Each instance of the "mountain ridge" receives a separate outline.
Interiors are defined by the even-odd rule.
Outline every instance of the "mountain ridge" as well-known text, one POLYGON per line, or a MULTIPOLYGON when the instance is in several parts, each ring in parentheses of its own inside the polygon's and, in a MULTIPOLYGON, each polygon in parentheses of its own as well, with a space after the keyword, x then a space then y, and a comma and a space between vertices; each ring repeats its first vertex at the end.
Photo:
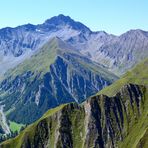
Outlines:
MULTIPOLYGON (((115 102, 119 91, 121 102, 122 92, 119 88, 124 89, 124 95, 130 94, 129 102, 132 102, 131 97, 134 97, 134 107, 136 108, 138 104, 136 94, 140 98, 147 85, 147 69, 145 68, 148 64, 146 59, 138 68, 139 70, 135 69, 131 71, 127 71, 144 59, 148 57, 148 32, 140 30, 131 30, 119 36, 114 36, 103 31, 95 32, 91 31, 88 27, 79 22, 77 22, 67 16, 60 15, 47 20, 42 24, 36 25, 29 24, 20 26, 14 28, 6 28, 0 30, 0 109, 0 116, 3 117, 0 123, 0 133, 6 133, 11 132, 12 123, 21 125, 26 124, 30 124, 38 119, 49 109, 66 103, 73 102, 80 103, 84 101, 101 90, 103 90, 96 95, 107 100, 114 97, 113 102, 106 101, 106 104, 115 102), (122 78, 109 87, 102 89, 111 84, 121 76, 121 75, 127 72, 122 78), (100 96, 98 95, 102 92, 104 95, 100 96), (6 115, 7 120, 4 119, 6 115)), ((75 107, 83 111, 84 111, 84 107, 75 107)), ((111 138, 109 144, 115 140, 111 138)), ((107 137, 103 138, 100 140, 105 141, 107 137)), ((94 113, 94 118, 98 118, 94 113)), ((102 130, 106 131, 107 127, 102 130)), ((140 99, 139 103, 142 104, 140 99)), ((108 107, 112 110, 111 106, 108 107)), ((68 120, 65 116, 64 119, 68 120)), ((143 134, 146 135, 147 131, 143 134)), ((115 141, 119 141, 116 138, 115 141)), ((110 130, 111 133, 114 132, 110 130)))
MULTIPOLYGON (((1 148, 10 147, 18 147, 16 148, 25 147, 29 147, 33 148, 38 147, 45 147, 50 145, 52 147, 71 147, 75 148, 80 147, 105 147, 103 148, 112 147, 129 148, 133 147, 134 148, 141 147, 146 148, 147 138, 146 136, 147 132, 147 119, 148 112, 147 108, 148 104, 148 96, 147 85, 141 85, 141 78, 139 82, 141 71, 138 67, 134 68, 132 73, 136 72, 136 74, 133 78, 129 83, 123 83, 121 88, 113 97, 109 97, 104 94, 94 95, 96 96, 91 97, 85 102, 81 106, 75 103, 67 104, 60 106, 52 110, 49 110, 43 117, 20 133, 20 135, 1 144, 1 148), (130 84, 135 82, 135 78, 138 84, 130 84)), ((145 68, 145 64, 148 63, 148 59, 139 65, 145 68)), ((147 74, 146 69, 142 75, 143 76, 147 74)), ((126 78, 131 77, 127 73, 126 78)), ((110 86, 114 89, 114 84, 110 86)))
POLYGON ((21 123, 26 124, 31 123, 39 118, 46 111, 50 108, 52 108, 64 103, 75 102, 79 103, 83 101, 88 97, 93 94, 97 92, 108 85, 114 82, 118 77, 92 61, 80 53, 71 48, 67 43, 58 38, 54 38, 50 40, 39 50, 30 58, 26 60, 15 68, 10 70, 5 74, 5 78, 1 81, 0 88, 0 105, 5 105, 4 112, 8 120, 13 121, 17 123, 21 123))
POLYGON ((74 21, 74 20, 67 16, 59 15, 45 21, 46 23, 35 25, 30 24, 19 26, 15 28, 8 28, 0 29, 0 57, 2 57, 0 61, 0 68, 1 72, 0 75, 4 74, 8 70, 12 67, 16 66, 27 58, 42 47, 49 40, 54 37, 58 37, 63 40, 72 45, 75 49, 83 54, 88 58, 99 64, 102 64, 107 67, 110 71, 114 72, 118 75, 124 74, 126 71, 148 56, 147 49, 148 40, 148 36, 146 31, 138 30, 132 30, 125 33, 119 36, 115 36, 107 33, 103 31, 95 32, 92 31, 82 23, 74 21), (131 59, 127 67, 126 63, 130 59, 131 59), (10 65, 10 59, 14 62, 10 65), (1 67, 3 66, 7 67, 4 69, 1 67), (142 32, 139 37, 139 32, 142 32), (142 51, 138 51, 141 49, 142 51))

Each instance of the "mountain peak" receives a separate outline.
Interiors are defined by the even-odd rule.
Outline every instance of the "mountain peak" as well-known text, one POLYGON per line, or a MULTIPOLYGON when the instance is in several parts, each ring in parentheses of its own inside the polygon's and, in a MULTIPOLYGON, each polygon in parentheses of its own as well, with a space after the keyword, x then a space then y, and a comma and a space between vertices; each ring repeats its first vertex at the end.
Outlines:
POLYGON ((44 24, 42 25, 51 26, 66 26, 66 25, 72 28, 72 29, 79 30, 85 32, 86 31, 90 32, 90 29, 83 24, 79 22, 73 20, 71 17, 63 15, 64 14, 60 14, 60 15, 52 17, 52 18, 46 20, 44 24))
POLYGON ((135 38, 135 36, 138 38, 144 38, 144 37, 148 38, 148 32, 144 31, 140 29, 132 29, 128 31, 127 32, 122 34, 120 37, 130 37, 131 39, 131 37, 135 38))
POLYGON ((52 17, 52 18, 46 20, 45 23, 46 24, 58 24, 62 22, 66 22, 65 23, 73 21, 69 16, 66 16, 62 14, 60 14, 60 15, 52 17))

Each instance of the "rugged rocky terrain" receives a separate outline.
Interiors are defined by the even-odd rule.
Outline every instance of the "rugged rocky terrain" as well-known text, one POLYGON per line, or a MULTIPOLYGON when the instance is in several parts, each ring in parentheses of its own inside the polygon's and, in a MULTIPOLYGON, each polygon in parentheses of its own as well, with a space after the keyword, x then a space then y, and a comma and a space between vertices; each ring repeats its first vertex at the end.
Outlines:
POLYGON ((148 56, 148 49, 147 51, 148 43, 148 32, 140 30, 132 30, 125 33, 119 36, 111 35, 103 31, 93 32, 87 27, 81 23, 73 20, 70 17, 62 15, 60 15, 47 20, 43 24, 35 25, 30 24, 19 26, 15 28, 5 28, 0 30, 0 76, 4 74, 7 70, 17 65, 34 54, 34 52, 42 46, 50 39, 54 37, 58 37, 63 40, 74 46, 76 50, 78 50, 86 56, 91 59, 98 63, 100 63, 107 67, 110 70, 119 75, 124 73, 133 66, 148 56))
POLYGON ((22 147, 26 148, 45 147, 75 147, 73 148, 82 147, 107 147, 120 147, 124 148, 139 147, 146 148, 147 144, 147 129, 148 117, 147 119, 148 111, 148 93, 147 89, 148 83, 148 79, 147 74, 148 70, 146 66, 148 65, 148 60, 145 61, 129 72, 122 78, 114 84, 109 87, 110 91, 114 94, 110 95, 110 97, 106 95, 108 93, 108 89, 104 90, 102 94, 91 97, 85 102, 81 105, 74 103, 62 105, 57 108, 50 110, 40 119, 20 133, 20 135, 1 144, 1 148, 14 147, 18 148, 22 147), (116 86, 119 86, 116 94, 113 93, 116 86), (145 68, 143 72, 140 71, 145 68), (133 83, 138 83, 136 84, 130 84, 133 83))
POLYGON ((26 24, 28 25, 19 26, 15 28, 5 28, 0 30, 0 76, 6 72, 9 69, 16 66, 27 58, 29 58, 34 52, 45 44, 50 39, 54 37, 59 37, 63 40, 67 40, 69 38, 79 34, 80 32, 91 31, 86 27, 78 22, 74 22, 70 17, 66 17, 62 15, 57 16, 59 17, 54 17, 50 19, 45 21, 43 24, 38 25, 26 24), (6 68, 4 70, 3 66, 4 67, 6 68))
MULTIPOLYGON (((12 121, 18 123, 28 124, 33 122, 38 119, 49 109, 65 103, 74 102, 80 103, 90 96, 94 94, 108 85, 112 84, 112 83, 119 78, 113 74, 97 64, 96 64, 78 52, 77 52, 69 45, 58 38, 53 38, 48 42, 34 55, 29 59, 26 60, 15 68, 10 70, 5 74, 4 78, 1 82, 0 87, 0 105, 3 106, 3 114, 5 113, 7 120, 12 121)), ((10 130, 5 128, 6 122, 2 124, 3 130, 7 131, 10 130)))
POLYGON ((42 24, 36 25, 28 24, 12 28, 9 27, 0 29, 0 134, 9 134, 16 130, 19 131, 22 126, 37 121, 28 127, 16 138, 7 142, 3 145, 7 147, 45 147, 49 145, 55 147, 137 147, 142 147, 146 145, 147 129, 147 84, 148 86, 147 68, 148 62, 143 60, 148 57, 148 32, 140 30, 131 30, 119 36, 112 35, 103 31, 93 32, 83 24, 73 20, 68 16, 60 15, 47 20, 42 24), (116 81, 123 73, 124 75, 117 82, 110 86, 106 87, 116 81), (131 71, 127 71, 142 61, 144 61, 131 71), (48 111, 41 119, 39 119, 47 110, 59 106, 59 107, 48 111), (88 102, 81 103, 88 98, 88 102), (141 126, 139 135, 137 130, 141 126), (135 132, 132 136, 130 130, 135 132), (134 139, 129 141, 130 136, 134 139))

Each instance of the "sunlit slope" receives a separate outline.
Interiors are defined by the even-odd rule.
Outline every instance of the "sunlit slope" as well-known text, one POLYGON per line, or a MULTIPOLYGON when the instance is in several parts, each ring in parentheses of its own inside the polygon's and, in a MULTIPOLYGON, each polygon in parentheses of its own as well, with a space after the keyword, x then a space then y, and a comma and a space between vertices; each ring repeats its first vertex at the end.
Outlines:
POLYGON ((112 96, 118 92, 123 85, 130 83, 141 85, 146 85, 147 87, 148 83, 148 59, 145 59, 144 61, 139 64, 135 66, 136 67, 126 73, 122 78, 118 80, 113 84, 111 86, 107 87, 98 93, 99 94, 104 94, 110 96, 112 96))

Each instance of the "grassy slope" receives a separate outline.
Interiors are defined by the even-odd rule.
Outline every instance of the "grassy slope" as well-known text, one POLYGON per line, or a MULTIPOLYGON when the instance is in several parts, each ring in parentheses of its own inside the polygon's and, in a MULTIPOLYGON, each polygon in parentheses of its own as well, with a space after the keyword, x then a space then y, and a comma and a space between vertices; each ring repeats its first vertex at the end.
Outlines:
MULTIPOLYGON (((131 128, 129 128, 128 132, 129 130, 129 133, 126 138, 125 138, 123 142, 119 142, 118 145, 119 143, 119 148, 121 147, 122 148, 136 148, 138 144, 141 141, 139 140, 143 140, 143 142, 144 144, 147 140, 148 142, 148 136, 147 138, 145 137, 144 136, 146 132, 148 129, 148 88, 145 92, 145 94, 144 94, 146 99, 144 104, 143 105, 142 109, 141 107, 142 113, 141 117, 140 115, 136 123, 135 122, 131 128)), ((145 147, 143 144, 142 148, 147 148, 145 144, 145 147)))
POLYGON ((19 124, 15 122, 9 121, 10 125, 10 128, 12 132, 18 131, 19 132, 21 128, 21 127, 25 126, 23 124, 19 124))
MULTIPOLYGON (((131 148, 136 147, 140 144, 146 145, 147 140, 147 136, 148 122, 148 117, 147 119, 148 113, 148 109, 147 111, 148 105, 148 99, 147 99, 143 107, 143 114, 139 119, 137 123, 136 122, 130 130, 129 128, 129 133, 128 135, 123 142, 119 142, 119 147, 126 148, 124 147, 131 148)), ((135 68, 131 71, 127 73, 124 77, 116 82, 116 83, 101 91, 101 93, 109 95, 114 95, 124 84, 131 83, 143 84, 147 86, 148 82, 147 76, 148 77, 147 73, 148 69, 147 70, 148 60, 146 60, 140 64, 135 68)), ((37 124, 42 120, 52 115, 62 109, 65 105, 62 105, 54 109, 52 109, 45 113, 44 116, 33 124, 29 126, 16 137, 16 138, 8 140, 9 141, 4 142, 6 148, 9 146, 11 148, 12 148, 15 146, 18 148, 20 147, 22 141, 26 134, 29 135, 30 138, 33 137, 35 131, 34 131, 37 124)), ((147 98, 148 96, 148 91, 145 91, 145 97, 147 98)))
MULTIPOLYGON (((146 85, 145 98, 148 98, 148 59, 146 59, 141 63, 139 64, 134 68, 130 71, 126 73, 123 77, 110 86, 108 87, 107 87, 98 93, 98 94, 102 94, 110 96, 114 96, 120 89, 122 86, 128 83, 132 83, 140 85, 146 85)), ((146 139, 146 133, 148 130, 148 99, 146 99, 143 108, 143 114, 139 117, 138 122, 134 124, 132 128, 129 129, 129 133, 127 137, 126 137, 124 141, 119 143, 119 147, 124 148, 134 148, 139 147, 139 142, 142 141, 143 145, 142 144, 142 148, 146 147, 146 143, 148 140, 148 136, 146 139)))
POLYGON ((132 83, 140 85, 148 85, 148 59, 145 59, 144 61, 139 64, 134 68, 130 71, 127 72, 122 78, 118 80, 113 84, 111 86, 107 87, 98 93, 99 94, 104 94, 110 96, 114 96, 120 89, 123 85, 130 83, 132 83))
POLYGON ((138 147, 136 148, 143 147, 141 148, 146 147, 147 148, 148 144, 148 139, 147 141, 148 137, 148 127, 144 134, 142 138, 140 140, 136 147, 138 147))
POLYGON ((54 64, 54 62, 56 58, 58 47, 57 43, 55 39, 52 39, 52 40, 48 42, 35 54, 29 59, 26 59, 23 63, 19 64, 16 68, 9 70, 8 71, 5 75, 5 77, 14 76, 14 77, 18 75, 22 74, 28 71, 36 72, 37 73, 41 72, 46 73, 48 70, 49 72, 49 67, 53 62, 54 64))
POLYGON ((64 105, 62 105, 56 108, 50 110, 45 113, 42 117, 43 118, 41 118, 32 124, 30 125, 17 136, 16 138, 5 141, 4 144, 5 145, 4 148, 9 148, 7 147, 12 148, 16 147, 14 148, 20 148, 22 143, 23 143, 24 139, 26 134, 29 135, 30 139, 32 137, 34 137, 35 129, 35 128, 39 122, 50 116, 51 116, 55 113, 62 109, 66 104, 64 105))

